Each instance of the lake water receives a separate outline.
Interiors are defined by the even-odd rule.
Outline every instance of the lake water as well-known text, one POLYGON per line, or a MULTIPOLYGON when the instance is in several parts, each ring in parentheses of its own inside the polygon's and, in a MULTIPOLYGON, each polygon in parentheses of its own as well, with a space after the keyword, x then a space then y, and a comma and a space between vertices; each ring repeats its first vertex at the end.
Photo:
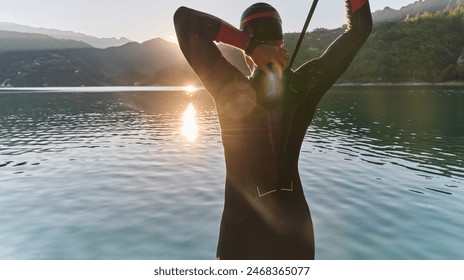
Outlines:
MULTIPOLYGON (((98 89, 0 90, 0 259, 214 259, 222 210, 225 169, 219 127, 213 102, 205 91, 187 92, 164 88, 130 92, 123 88, 113 89, 98 89)), ((317 259, 464 259, 464 87, 340 87, 332 89, 324 98, 305 139, 300 159, 300 172, 315 226, 317 259)))

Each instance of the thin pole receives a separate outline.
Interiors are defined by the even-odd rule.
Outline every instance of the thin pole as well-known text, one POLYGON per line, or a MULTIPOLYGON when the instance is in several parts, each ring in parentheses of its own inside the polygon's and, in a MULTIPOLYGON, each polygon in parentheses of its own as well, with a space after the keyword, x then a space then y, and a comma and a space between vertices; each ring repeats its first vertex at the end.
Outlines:
POLYGON ((298 52, 304 37, 310 22, 315 10, 318 3, 318 0, 314 0, 303 28, 298 41, 287 68, 290 70, 295 60, 296 56, 298 52))

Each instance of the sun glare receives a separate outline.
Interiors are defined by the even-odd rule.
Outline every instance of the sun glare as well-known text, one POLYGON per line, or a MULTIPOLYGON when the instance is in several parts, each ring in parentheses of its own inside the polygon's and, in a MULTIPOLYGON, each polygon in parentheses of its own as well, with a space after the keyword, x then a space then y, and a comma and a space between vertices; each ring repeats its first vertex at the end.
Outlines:
POLYGON ((198 129, 196 117, 196 111, 193 105, 190 103, 184 113, 183 117, 183 121, 182 134, 186 137, 188 141, 193 141, 197 138, 198 134, 198 129))
POLYGON ((183 87, 183 90, 190 94, 198 90, 198 88, 190 85, 188 86, 183 87))

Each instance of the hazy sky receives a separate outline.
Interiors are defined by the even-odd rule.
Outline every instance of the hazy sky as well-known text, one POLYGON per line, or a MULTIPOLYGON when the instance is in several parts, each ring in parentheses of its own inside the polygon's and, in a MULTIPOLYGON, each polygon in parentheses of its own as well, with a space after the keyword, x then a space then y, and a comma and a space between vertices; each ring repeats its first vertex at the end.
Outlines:
MULTIPOLYGON (((124 37, 141 42, 153 38, 159 37, 174 40, 174 31, 172 21, 172 16, 177 7, 184 5, 213 14, 237 26, 242 11, 251 4, 260 1, 236 0, 38 0, 0 0, 0 21, 17 23, 37 27, 42 27, 79 32, 98 37, 124 37)), ((284 32, 300 32, 312 2, 311 0, 266 0, 280 12, 283 19, 284 32)), ((332 28, 340 27, 345 21, 344 0, 320 0, 309 30, 319 27, 332 28)), ((382 9, 387 6, 396 9, 416 1, 414 0, 371 0, 371 9, 374 11, 382 9)))

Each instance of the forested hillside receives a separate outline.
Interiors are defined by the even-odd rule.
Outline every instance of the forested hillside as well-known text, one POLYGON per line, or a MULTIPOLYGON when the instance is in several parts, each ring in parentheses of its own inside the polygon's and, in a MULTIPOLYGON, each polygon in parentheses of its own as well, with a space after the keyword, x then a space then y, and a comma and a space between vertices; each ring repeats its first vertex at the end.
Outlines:
MULTIPOLYGON (((369 38, 358 54, 346 73, 340 78, 338 82, 433 82, 464 81, 464 7, 460 7, 450 10, 433 13, 425 12, 414 17, 410 17, 399 23, 391 22, 375 25, 369 38)), ((344 29, 329 30, 319 29, 307 34, 301 49, 295 65, 299 65, 303 62, 321 55, 328 45, 338 36, 343 33, 344 29)), ((293 49, 299 34, 286 34, 285 39, 289 50, 293 49)))
POLYGON ((464 81, 464 8, 460 7, 447 12, 427 13, 410 18, 401 23, 386 23, 375 26, 369 39, 347 72, 339 81, 346 82, 437 82, 464 81))

